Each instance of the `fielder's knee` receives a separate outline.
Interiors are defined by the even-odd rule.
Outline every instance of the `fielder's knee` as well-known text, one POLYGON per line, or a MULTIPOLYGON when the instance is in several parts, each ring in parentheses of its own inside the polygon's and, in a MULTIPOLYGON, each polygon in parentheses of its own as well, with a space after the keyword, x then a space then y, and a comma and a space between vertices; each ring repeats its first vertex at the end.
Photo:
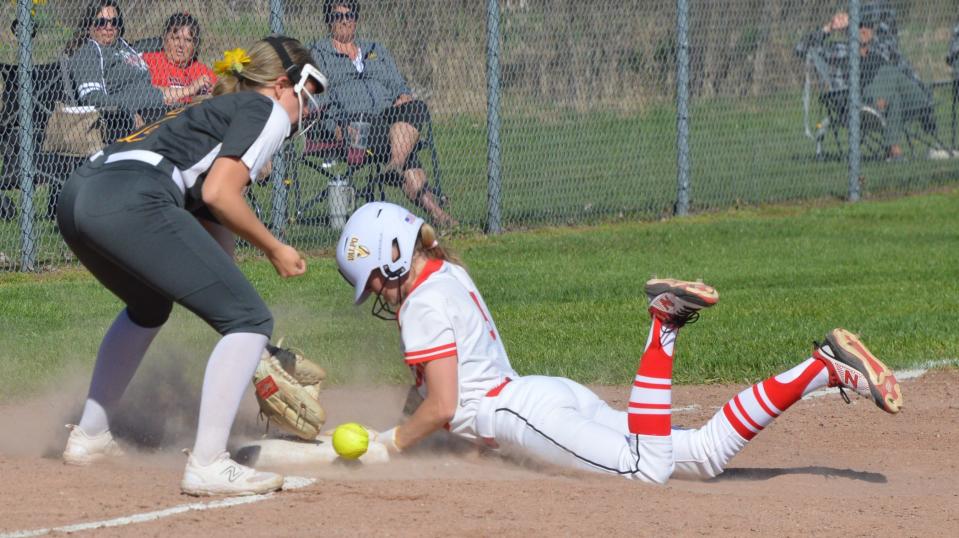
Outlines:
POLYGON ((223 335, 234 333, 251 333, 263 335, 271 339, 274 326, 274 320, 272 315, 267 309, 235 320, 224 325, 223 329, 217 328, 218 332, 223 335))
POLYGON ((127 306, 127 315, 134 324, 144 328, 154 328, 162 326, 168 319, 172 311, 173 304, 171 300, 163 303, 146 306, 127 306))

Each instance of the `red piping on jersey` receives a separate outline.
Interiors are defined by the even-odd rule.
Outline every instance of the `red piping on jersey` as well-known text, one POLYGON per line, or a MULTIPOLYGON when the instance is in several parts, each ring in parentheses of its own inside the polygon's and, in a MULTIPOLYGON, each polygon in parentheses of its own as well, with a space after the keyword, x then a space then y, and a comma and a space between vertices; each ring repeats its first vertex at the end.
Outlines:
POLYGON ((427 355, 415 358, 410 359, 410 358, 405 359, 406 364, 411 365, 427 362, 434 360, 450 357, 457 357, 457 352, 455 348, 451 349, 451 350, 430 355, 427 355))
MULTIPOLYGON (((476 305, 482 316, 489 327, 492 327, 491 323, 485 312, 480 304, 479 300, 476 295, 473 291, 469 291, 469 294, 473 301, 476 305)), ((494 331, 490 328, 489 333, 492 339, 496 341, 496 335, 494 331)))
MULTIPOLYGON (((444 261, 439 259, 433 259, 431 258, 426 261, 422 271, 418 276, 404 298, 403 303, 412 294, 415 289, 434 273, 442 268, 444 261)), ((402 302, 397 310, 397 324, 400 325, 399 314, 402 309, 402 302)))
POLYGON ((486 393, 486 397, 495 397, 499 395, 499 394, 511 380, 509 377, 506 377, 504 381, 498 385, 491 389, 486 393))
POLYGON ((405 361, 408 365, 412 365, 438 359, 457 356, 456 343, 452 341, 451 343, 442 345, 427 349, 412 351, 404 353, 404 357, 405 361))
POLYGON ((450 343, 430 348, 419 350, 407 352, 403 353, 407 357, 411 357, 417 355, 427 354, 444 350, 455 348, 455 342, 450 343))
POLYGON ((414 282, 407 295, 408 296, 431 275, 442 268, 444 261, 439 259, 428 259, 426 262, 421 273, 417 277, 416 281, 414 282))

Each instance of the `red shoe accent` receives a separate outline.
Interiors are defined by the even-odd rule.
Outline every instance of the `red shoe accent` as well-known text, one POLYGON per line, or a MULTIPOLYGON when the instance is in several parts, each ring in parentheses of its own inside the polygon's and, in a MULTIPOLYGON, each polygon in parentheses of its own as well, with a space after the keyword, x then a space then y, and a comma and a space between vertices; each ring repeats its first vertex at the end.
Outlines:
POLYGON ((834 357, 830 357, 821 346, 813 355, 825 364, 829 372, 829 386, 833 387, 850 388, 862 396, 872 398, 878 407, 891 414, 898 413, 902 407, 903 400, 900 386, 892 370, 872 354, 859 339, 856 335, 844 329, 836 328, 826 336, 826 342, 834 357))

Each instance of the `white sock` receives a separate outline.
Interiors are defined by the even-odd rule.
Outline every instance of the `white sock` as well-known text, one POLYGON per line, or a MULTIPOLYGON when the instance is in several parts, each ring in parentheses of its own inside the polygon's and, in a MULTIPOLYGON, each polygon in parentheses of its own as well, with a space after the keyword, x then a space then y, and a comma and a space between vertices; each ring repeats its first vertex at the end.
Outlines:
POLYGON ((125 308, 116 318, 104 337, 99 349, 88 395, 79 424, 80 429, 89 436, 99 435, 109 429, 108 415, 111 408, 119 401, 130 382, 151 343, 159 331, 161 327, 149 328, 141 327, 130 319, 125 308))
POLYGON ((253 333, 233 333, 222 337, 214 349, 208 362, 203 383, 196 441, 192 453, 195 460, 201 465, 208 465, 225 450, 229 435, 243 396, 251 384, 251 380, 262 353, 268 341, 267 336, 253 333))

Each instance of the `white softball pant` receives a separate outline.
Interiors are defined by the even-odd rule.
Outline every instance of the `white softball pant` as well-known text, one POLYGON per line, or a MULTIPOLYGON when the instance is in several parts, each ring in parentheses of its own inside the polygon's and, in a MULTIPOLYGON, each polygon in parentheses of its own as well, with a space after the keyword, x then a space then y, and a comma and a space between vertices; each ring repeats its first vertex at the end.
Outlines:
POLYGON ((615 410, 586 387, 566 378, 539 376, 525 376, 508 383, 497 396, 485 398, 480 404, 476 421, 477 431, 482 437, 493 440, 505 454, 519 455, 562 466, 618 475, 628 478, 663 484, 671 477, 710 478, 721 473, 728 461, 747 444, 730 426, 721 411, 699 430, 673 429, 670 436, 646 436, 629 434, 627 412, 615 410))

